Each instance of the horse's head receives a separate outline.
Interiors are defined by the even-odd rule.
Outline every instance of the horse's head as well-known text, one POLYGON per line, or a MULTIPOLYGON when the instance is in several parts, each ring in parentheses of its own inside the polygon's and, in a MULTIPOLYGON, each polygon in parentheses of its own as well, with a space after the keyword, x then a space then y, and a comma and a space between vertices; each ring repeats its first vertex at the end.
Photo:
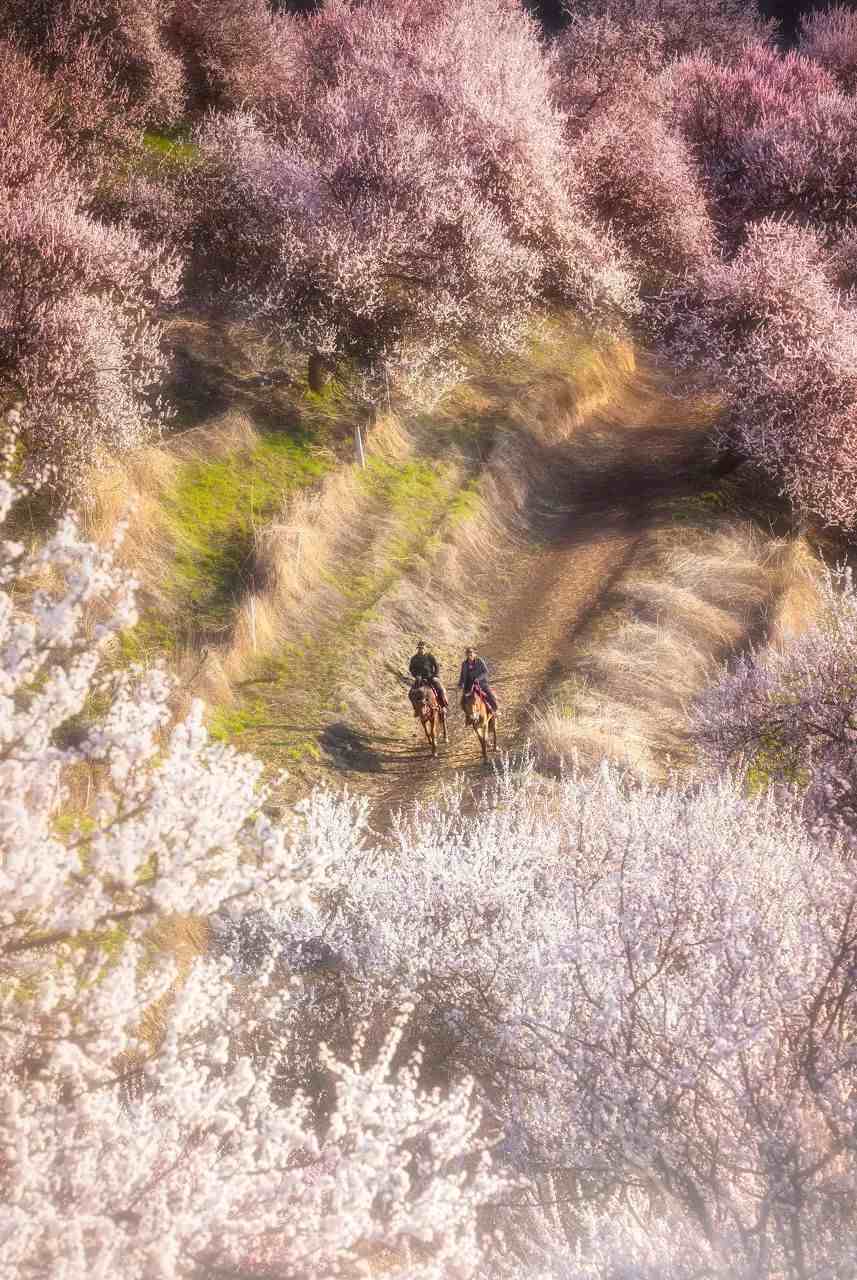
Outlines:
POLYGON ((430 705, 430 691, 425 681, 421 681, 410 690, 409 696, 416 713, 419 714, 430 705))
POLYGON ((479 697, 474 687, 469 692, 465 693, 462 700, 462 706, 465 716, 465 721, 466 725, 471 726, 476 725, 479 718, 479 697))

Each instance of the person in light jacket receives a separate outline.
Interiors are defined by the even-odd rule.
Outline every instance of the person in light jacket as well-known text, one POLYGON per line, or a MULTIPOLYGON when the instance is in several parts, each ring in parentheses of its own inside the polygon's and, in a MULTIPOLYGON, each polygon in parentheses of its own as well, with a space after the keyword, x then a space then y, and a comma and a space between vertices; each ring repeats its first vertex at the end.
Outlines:
POLYGON ((468 647, 465 652, 465 658, 461 665, 458 687, 462 690, 462 697, 469 693, 474 683, 478 683, 479 688, 492 711, 497 713, 497 700, 488 683, 488 669, 484 660, 478 656, 472 647, 468 647))

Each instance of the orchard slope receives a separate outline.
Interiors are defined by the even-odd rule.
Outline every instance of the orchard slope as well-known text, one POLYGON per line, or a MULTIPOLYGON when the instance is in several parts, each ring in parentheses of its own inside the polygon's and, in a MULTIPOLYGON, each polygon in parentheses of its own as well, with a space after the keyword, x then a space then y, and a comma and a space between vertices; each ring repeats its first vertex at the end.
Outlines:
MULTIPOLYGON (((289 408, 275 389, 255 390, 260 355, 231 380, 232 410, 206 417, 202 382, 216 405, 227 375, 196 363, 202 424, 147 460, 148 491, 128 540, 127 556, 144 583, 150 612, 134 633, 134 644, 157 643, 171 629, 171 654, 192 693, 203 693, 214 733, 290 774, 277 796, 287 805, 323 777, 372 797, 377 819, 458 773, 483 778, 476 740, 453 710, 450 745, 432 762, 415 730, 403 676, 417 636, 428 637, 452 686, 464 643, 474 642, 490 663, 501 702, 501 748, 516 751, 530 741, 545 766, 606 756, 654 779, 687 754, 683 704, 702 688, 717 661, 782 625, 799 628, 812 611, 813 595, 799 569, 812 558, 807 544, 789 534, 780 508, 739 477, 717 482, 705 442, 715 404, 680 387, 672 371, 637 360, 629 346, 586 342, 573 325, 558 322, 521 356, 489 369, 474 363, 471 377, 424 414, 383 414, 365 438, 366 468, 356 465, 351 437, 307 455, 327 459, 320 473, 284 491, 266 518, 252 461, 266 439, 277 440, 289 408), (209 631, 176 640, 187 583, 167 600, 170 569, 193 567, 204 591, 231 529, 211 525, 211 545, 184 546, 168 518, 176 499, 176 469, 189 466, 200 491, 226 468, 232 480, 248 466, 246 502, 258 504, 238 591, 209 631), (265 424, 258 403, 279 406, 283 419, 265 424)), ((348 412, 334 397, 331 415, 348 412)), ((222 500, 241 506, 231 489, 222 500)))

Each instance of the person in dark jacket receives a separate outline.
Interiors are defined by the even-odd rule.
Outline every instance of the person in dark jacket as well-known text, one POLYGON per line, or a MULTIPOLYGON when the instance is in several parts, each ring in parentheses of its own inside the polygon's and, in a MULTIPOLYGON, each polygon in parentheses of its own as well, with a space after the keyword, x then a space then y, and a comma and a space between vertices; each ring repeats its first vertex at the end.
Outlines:
POLYGON ((448 708, 448 701, 445 689, 439 678, 439 664, 433 654, 427 651, 425 642, 420 640, 417 645, 417 651, 412 657, 409 664, 409 671, 414 680, 414 688, 422 679, 429 683, 437 695, 443 708, 448 708))
POLYGON ((479 687, 492 711, 497 713, 497 698, 488 683, 488 668, 483 659, 477 655, 472 647, 468 647, 465 652, 465 658, 461 666, 458 686, 462 691, 462 697, 470 692, 472 685, 478 681, 479 687))

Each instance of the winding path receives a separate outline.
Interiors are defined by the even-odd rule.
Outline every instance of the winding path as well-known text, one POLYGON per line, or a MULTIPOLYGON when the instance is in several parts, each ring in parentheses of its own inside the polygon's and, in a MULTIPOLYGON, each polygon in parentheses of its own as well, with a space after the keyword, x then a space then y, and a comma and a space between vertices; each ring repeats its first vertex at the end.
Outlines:
MULTIPOLYGON (((533 513, 533 537, 503 573, 494 574, 487 593, 493 605, 479 648, 488 660, 500 705, 498 724, 501 750, 524 746, 534 710, 545 703, 554 684, 573 673, 582 642, 614 604, 622 582, 632 569, 642 540, 665 518, 665 500, 698 492, 710 480, 706 460, 704 425, 689 420, 688 404, 659 393, 651 380, 617 418, 603 413, 586 420, 552 459, 553 491, 540 494, 539 511, 533 513)), ((486 775, 476 740, 454 705, 450 719, 450 742, 433 762, 414 732, 414 723, 403 695, 401 712, 390 736, 375 744, 381 766, 377 773, 348 780, 353 787, 371 794, 373 825, 386 827, 393 812, 440 789, 454 771, 477 784, 486 775)))

